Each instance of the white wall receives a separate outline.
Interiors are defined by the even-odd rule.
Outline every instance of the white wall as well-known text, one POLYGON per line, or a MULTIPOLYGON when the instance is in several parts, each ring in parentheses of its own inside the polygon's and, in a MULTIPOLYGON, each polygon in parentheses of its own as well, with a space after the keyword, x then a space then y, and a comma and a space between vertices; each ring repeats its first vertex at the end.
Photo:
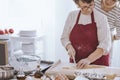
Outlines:
POLYGON ((55 12, 56 10, 56 16, 55 21, 56 19, 56 23, 55 26, 56 24, 55 31, 56 32, 55 39, 55 48, 56 60, 60 59, 65 62, 68 62, 69 58, 68 60, 68 56, 67 53, 65 49, 62 45, 60 39, 62 32, 64 27, 65 21, 70 11, 75 10, 76 9, 76 5, 74 4, 73 0, 56 0, 56 7, 55 12))
POLYGON ((7 0, 0 0, 0 29, 2 29, 7 26, 4 25, 6 25, 6 21, 9 19, 7 19, 8 15, 7 12, 8 14, 8 8, 7 10, 8 4, 7 0))
POLYGON ((38 31, 38 35, 45 34, 46 42, 45 40, 46 45, 45 52, 44 54, 48 56, 45 56, 45 59, 50 60, 55 60, 55 30, 55 0, 0 0, 0 29, 10 28, 12 27, 15 31, 16 35, 20 30, 32 30, 34 29, 38 31))

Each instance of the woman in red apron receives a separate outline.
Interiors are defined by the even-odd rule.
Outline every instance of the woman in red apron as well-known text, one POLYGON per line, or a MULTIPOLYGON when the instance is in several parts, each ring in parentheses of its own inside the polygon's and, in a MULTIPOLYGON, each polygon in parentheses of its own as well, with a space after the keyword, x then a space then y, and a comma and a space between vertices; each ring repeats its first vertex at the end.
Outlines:
MULTIPOLYGON (((72 20, 73 18, 73 14, 74 16, 76 12, 72 12, 71 15, 72 17, 68 18, 66 22, 67 24, 66 24, 63 32, 62 37, 61 39, 63 44, 66 48, 70 57, 70 62, 74 62, 74 58, 77 63, 77 67, 80 68, 86 67, 85 66, 90 64, 103 65, 109 66, 109 54, 105 53, 109 51, 111 43, 110 31, 108 27, 108 23, 106 18, 105 17, 104 19, 105 15, 102 20, 106 23, 101 24, 104 25, 101 27, 104 27, 99 29, 104 30, 106 31, 104 32, 100 32, 97 26, 99 26, 99 22, 97 20, 97 24, 95 21, 95 17, 96 17, 93 10, 94 6, 94 0, 74 0, 78 5, 82 9, 76 14, 77 16, 75 21, 73 21, 72 20), (88 18, 87 14, 88 16, 89 14, 91 21, 90 23, 86 24, 82 24, 82 23, 87 22, 87 16, 88 18), (72 28, 68 26, 71 24, 70 26, 73 25, 68 21, 70 21, 70 20, 75 24, 72 28), (79 21, 82 17, 84 20, 79 21), (104 43, 106 44, 105 46, 103 45, 104 43), (67 29, 66 27, 67 25, 67 29), (104 47, 101 47, 102 46, 104 47)), ((102 22, 101 20, 100 24, 102 22)), ((100 22, 99 18, 98 19, 100 22)), ((89 19, 88 21, 89 22, 89 19)))

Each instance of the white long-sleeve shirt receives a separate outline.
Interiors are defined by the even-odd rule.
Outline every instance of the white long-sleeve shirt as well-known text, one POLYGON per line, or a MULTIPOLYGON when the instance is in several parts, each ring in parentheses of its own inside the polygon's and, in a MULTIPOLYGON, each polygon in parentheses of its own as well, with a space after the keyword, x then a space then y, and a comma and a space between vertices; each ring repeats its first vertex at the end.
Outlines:
POLYGON ((95 8, 99 11, 107 16, 109 25, 110 27, 111 33, 115 32, 113 31, 116 30, 117 34, 116 32, 116 37, 119 38, 120 38, 120 8, 116 6, 110 11, 107 12, 101 9, 101 0, 95 0, 95 8))
MULTIPOLYGON (((106 52, 108 52, 110 50, 111 46, 111 42, 110 29, 108 24, 107 17, 98 11, 94 9, 93 11, 94 15, 94 17, 97 27, 97 32, 99 45, 96 47, 101 48, 106 52)), ((74 26, 76 22, 79 11, 80 10, 76 10, 76 11, 69 12, 71 13, 69 14, 67 19, 65 23, 64 29, 61 37, 61 41, 64 47, 66 48, 67 44, 71 43, 69 39, 70 33, 74 26)), ((83 25, 91 23, 91 15, 85 15, 81 13, 78 24, 85 24, 83 25)))

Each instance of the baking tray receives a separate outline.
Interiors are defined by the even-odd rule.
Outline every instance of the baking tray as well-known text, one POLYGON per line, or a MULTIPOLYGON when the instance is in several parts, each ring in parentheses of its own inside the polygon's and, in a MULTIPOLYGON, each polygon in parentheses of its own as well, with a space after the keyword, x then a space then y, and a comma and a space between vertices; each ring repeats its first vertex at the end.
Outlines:
POLYGON ((45 73, 45 71, 51 67, 54 62, 53 61, 49 61, 41 60, 40 67, 42 72, 45 73))

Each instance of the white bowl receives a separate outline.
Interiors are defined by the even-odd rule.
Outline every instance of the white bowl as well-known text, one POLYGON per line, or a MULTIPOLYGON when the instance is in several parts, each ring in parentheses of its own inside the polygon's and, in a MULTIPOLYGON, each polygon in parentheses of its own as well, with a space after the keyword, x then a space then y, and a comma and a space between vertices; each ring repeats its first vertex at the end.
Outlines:
POLYGON ((16 71, 19 71, 20 67, 22 66, 23 71, 25 72, 29 72, 35 70, 38 64, 39 66, 41 59, 39 56, 35 55, 26 55, 22 54, 24 55, 16 55, 12 56, 10 60, 11 60, 10 63, 11 67, 12 65, 16 71))
POLYGON ((7 40, 11 37, 10 36, 9 34, 2 34, 4 35, 0 35, 0 40, 7 40))
POLYGON ((27 37, 35 37, 36 35, 36 30, 21 30, 19 33, 20 36, 27 37))

